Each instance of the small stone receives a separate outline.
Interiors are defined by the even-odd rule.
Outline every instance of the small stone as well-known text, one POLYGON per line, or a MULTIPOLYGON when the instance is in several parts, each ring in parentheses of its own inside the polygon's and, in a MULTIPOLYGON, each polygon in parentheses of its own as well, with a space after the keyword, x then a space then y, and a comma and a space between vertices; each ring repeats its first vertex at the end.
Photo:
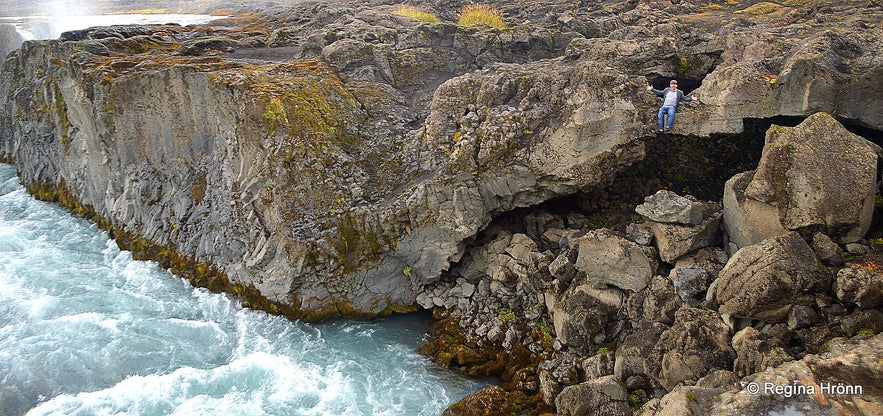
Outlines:
POLYGON ((864 245, 857 243, 850 243, 845 245, 846 250, 851 254, 856 254, 854 255, 863 254, 867 254, 868 252, 868 248, 864 245))
POLYGON ((821 233, 816 233, 813 237, 811 248, 815 251, 818 258, 826 265, 843 265, 843 260, 839 246, 825 234, 821 233))
POLYGON ((808 306, 799 305, 795 305, 791 310, 788 317, 787 322, 789 329, 797 329, 809 327, 818 322, 819 316, 817 312, 808 306))

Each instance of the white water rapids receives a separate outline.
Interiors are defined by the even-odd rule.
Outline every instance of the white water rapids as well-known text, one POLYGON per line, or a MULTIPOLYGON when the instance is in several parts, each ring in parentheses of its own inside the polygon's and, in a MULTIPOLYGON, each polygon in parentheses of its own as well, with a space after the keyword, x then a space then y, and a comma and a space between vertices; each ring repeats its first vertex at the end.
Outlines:
POLYGON ((195 288, 151 262, 135 261, 94 225, 54 205, 34 200, 21 186, 12 166, 0 164, 0 415, 438 415, 451 403, 486 384, 436 367, 415 351, 424 340, 427 316, 396 317, 377 321, 307 324, 243 308, 232 297, 195 288))

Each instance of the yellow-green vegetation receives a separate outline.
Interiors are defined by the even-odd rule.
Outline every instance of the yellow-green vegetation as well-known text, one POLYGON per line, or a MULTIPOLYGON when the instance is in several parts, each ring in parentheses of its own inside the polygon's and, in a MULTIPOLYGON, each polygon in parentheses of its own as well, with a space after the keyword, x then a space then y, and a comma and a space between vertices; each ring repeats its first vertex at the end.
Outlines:
POLYGON ((873 330, 872 329, 864 328, 857 332, 857 335, 862 336, 874 336, 875 334, 873 330))
POLYGON ((274 135, 278 127, 288 127, 290 123, 287 116, 283 102, 279 97, 270 97, 265 107, 263 115, 263 121, 271 135, 274 135))
MULTIPOLYGON (((328 234, 329 243, 336 249, 337 257, 334 261, 338 262, 342 268, 340 271, 345 274, 355 272, 362 266, 379 261, 381 253, 389 249, 394 249, 397 241, 394 237, 387 236, 374 228, 362 216, 346 214, 336 218, 336 226, 337 234, 328 234)), ((407 265, 403 271, 406 275, 412 271, 407 265)))
POLYGON ((411 276, 412 272, 412 270, 411 266, 405 266, 402 271, 405 276, 411 276))
POLYGON ((70 131, 72 126, 68 116, 66 103, 60 90, 57 85, 54 85, 54 102, 59 130, 61 135, 60 139, 63 145, 67 148, 70 144, 70 131))
POLYGON ((509 310, 511 311, 502 311, 498 317, 499 320, 504 323, 507 323, 513 320, 516 316, 514 312, 514 311, 509 310))
POLYGON ((507 26, 503 18, 502 11, 491 6, 483 4, 466 5, 459 13, 458 23, 459 25, 468 27, 480 25, 486 25, 497 29, 504 30, 507 26))
POLYGON ((552 341, 554 337, 553 334, 553 329, 552 327, 541 322, 537 322, 537 328, 540 332, 542 334, 543 340, 548 341, 552 341))
POLYGON ((392 13, 396 15, 399 15, 422 21, 428 23, 436 23, 440 21, 438 17, 431 13, 423 10, 416 6, 405 4, 401 4, 396 6, 392 13))
POLYGON ((767 15, 777 13, 783 11, 784 7, 778 4, 770 2, 761 2, 752 5, 742 10, 737 11, 734 13, 746 13, 754 15, 767 15))
POLYGON ((609 352, 609 349, 606 347, 601 347, 597 349, 595 353, 597 355, 604 354, 609 352))
POLYGON ((784 6, 793 7, 799 7, 811 2, 812 0, 787 0, 782 3, 784 6))

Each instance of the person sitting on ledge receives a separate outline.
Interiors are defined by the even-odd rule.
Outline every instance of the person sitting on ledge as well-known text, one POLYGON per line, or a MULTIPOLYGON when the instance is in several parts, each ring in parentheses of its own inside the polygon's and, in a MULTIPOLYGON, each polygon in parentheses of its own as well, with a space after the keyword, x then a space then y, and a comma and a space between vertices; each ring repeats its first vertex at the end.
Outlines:
POLYGON ((649 84, 646 90, 651 91, 664 100, 663 104, 658 113, 658 133, 671 130, 673 126, 675 118, 675 114, 678 107, 682 105, 680 101, 689 102, 698 100, 698 96, 694 95, 690 97, 686 96, 683 92, 677 88, 678 84, 674 79, 670 81, 670 87, 663 90, 656 90, 649 84), (666 114, 668 117, 667 124, 664 123, 666 114))

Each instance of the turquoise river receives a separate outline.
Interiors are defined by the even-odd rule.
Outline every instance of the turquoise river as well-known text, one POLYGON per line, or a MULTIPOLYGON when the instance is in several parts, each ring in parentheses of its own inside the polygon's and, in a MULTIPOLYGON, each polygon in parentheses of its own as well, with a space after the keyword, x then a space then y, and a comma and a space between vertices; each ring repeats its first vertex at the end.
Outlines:
POLYGON ((425 338, 427 316, 401 316, 376 321, 307 324, 243 308, 233 297, 196 288, 150 262, 135 261, 95 226, 54 205, 35 200, 23 190, 12 166, 0 164, 0 415, 439 415, 448 405, 485 384, 436 367, 416 351, 425 338))

